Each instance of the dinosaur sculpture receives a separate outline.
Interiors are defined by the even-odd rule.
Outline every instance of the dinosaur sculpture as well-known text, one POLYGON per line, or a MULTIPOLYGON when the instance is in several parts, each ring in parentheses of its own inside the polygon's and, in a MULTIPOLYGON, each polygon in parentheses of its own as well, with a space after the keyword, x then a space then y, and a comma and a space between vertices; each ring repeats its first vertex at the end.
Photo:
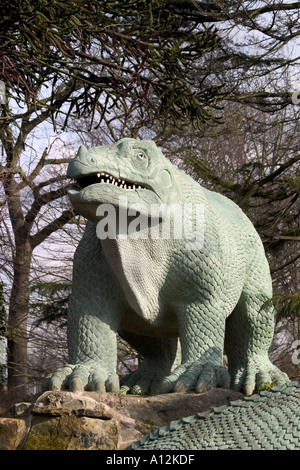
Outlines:
POLYGON ((131 445, 127 450, 240 450, 300 450, 300 379, 259 393, 230 403, 210 411, 172 422, 167 426, 156 431, 131 445))
POLYGON ((142 354, 144 359, 139 369, 126 377, 121 384, 121 393, 152 394, 193 390, 201 392, 216 386, 224 387, 228 385, 249 395, 262 383, 280 384, 289 379, 269 361, 268 351, 273 335, 273 312, 269 302, 272 295, 271 278, 262 243, 252 224, 236 204, 220 194, 205 189, 165 158, 154 142, 124 138, 112 145, 87 149, 82 145, 68 168, 68 176, 75 182, 68 190, 68 195, 75 209, 88 220, 85 232, 76 251, 74 259, 72 295, 69 302, 68 329, 69 364, 50 375, 46 381, 46 389, 56 389, 110 391, 119 392, 119 380, 116 373, 117 357, 117 332, 142 354), (228 360, 228 370, 222 365, 224 345, 228 360), (178 366, 179 341, 180 337, 181 361, 178 366))

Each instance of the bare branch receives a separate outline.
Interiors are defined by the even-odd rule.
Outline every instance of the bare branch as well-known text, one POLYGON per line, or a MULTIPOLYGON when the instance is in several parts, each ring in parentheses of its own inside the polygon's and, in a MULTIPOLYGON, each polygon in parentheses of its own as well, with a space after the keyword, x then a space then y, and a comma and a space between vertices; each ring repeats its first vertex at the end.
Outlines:
POLYGON ((253 182, 252 186, 251 187, 244 195, 240 202, 242 205, 245 201, 245 200, 255 195, 259 189, 267 183, 274 180, 276 178, 290 167, 300 160, 300 155, 296 155, 287 161, 283 164, 277 169, 273 172, 265 177, 257 181, 253 182))
POLYGON ((38 194, 37 193, 34 201, 30 209, 26 215, 25 220, 27 224, 32 224, 32 223, 43 206, 60 198, 66 194, 65 187, 63 187, 59 188, 59 189, 47 192, 42 194, 43 195, 38 194))
POLYGON ((71 222, 74 218, 74 211, 72 210, 65 210, 61 215, 61 216, 54 220, 34 235, 30 237, 30 241, 32 249, 33 249, 39 245, 54 232, 58 230, 62 227, 67 223, 71 223, 71 222))

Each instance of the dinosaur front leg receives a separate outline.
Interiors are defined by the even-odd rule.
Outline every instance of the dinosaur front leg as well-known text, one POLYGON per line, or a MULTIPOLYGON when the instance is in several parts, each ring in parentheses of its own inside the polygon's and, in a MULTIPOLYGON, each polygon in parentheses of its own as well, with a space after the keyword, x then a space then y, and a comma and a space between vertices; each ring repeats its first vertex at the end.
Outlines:
POLYGON ((68 331, 69 359, 73 366, 72 372, 68 378, 68 387, 72 390, 80 390, 85 389, 97 391, 101 393, 108 391, 117 392, 119 388, 119 380, 116 373, 117 361, 117 351, 116 330, 118 322, 116 316, 117 310, 103 292, 99 299, 95 298, 84 299, 86 304, 84 309, 82 299, 78 302, 77 297, 70 302, 69 311, 70 318, 68 331))
POLYGON ((230 378, 227 369, 222 365, 223 361, 224 325, 225 320, 222 308, 214 308, 212 303, 207 302, 196 305, 190 305, 186 307, 178 312, 178 317, 180 337, 182 352, 182 360, 181 365, 174 369, 172 373, 164 379, 161 390, 162 393, 175 392, 183 392, 189 390, 195 390, 198 394, 215 387, 229 388, 230 378))
POLYGON ((72 391, 93 390, 100 392, 111 391, 115 392, 119 390, 119 380, 116 373, 117 355, 116 333, 120 319, 119 294, 114 278, 110 271, 99 240, 96 236, 94 224, 88 223, 85 233, 78 247, 74 258, 72 292, 69 303, 68 320, 68 337, 69 363, 46 378, 44 388, 52 390, 67 389, 72 391))
POLYGON ((116 373, 117 357, 117 346, 115 328, 111 321, 107 321, 107 316, 105 313, 105 307, 96 311, 91 306, 84 302, 75 302, 76 306, 70 302, 71 319, 68 332, 69 354, 69 363, 49 376, 45 382, 44 388, 52 390, 58 390, 63 389, 73 391, 89 390, 101 393, 108 392, 119 392, 119 379, 116 373))
POLYGON ((287 374, 279 370, 269 359, 268 352, 273 336, 274 323, 273 314, 273 308, 267 296, 261 292, 263 284, 262 282, 252 286, 252 290, 245 288, 234 310, 227 320, 226 325, 225 350, 228 357, 228 362, 232 388, 243 392, 247 395, 251 395, 254 391, 272 385, 281 385, 289 380, 287 374))
POLYGON ((87 314, 79 314, 73 321, 72 326, 69 330, 68 334, 69 350, 69 363, 56 371, 47 378, 47 383, 46 388, 53 390, 66 389, 72 391, 90 390, 102 393, 106 391, 118 392, 119 388, 119 381, 116 371, 116 360, 117 356, 116 343, 116 334, 113 328, 102 320, 100 315, 93 315, 90 308, 87 314))

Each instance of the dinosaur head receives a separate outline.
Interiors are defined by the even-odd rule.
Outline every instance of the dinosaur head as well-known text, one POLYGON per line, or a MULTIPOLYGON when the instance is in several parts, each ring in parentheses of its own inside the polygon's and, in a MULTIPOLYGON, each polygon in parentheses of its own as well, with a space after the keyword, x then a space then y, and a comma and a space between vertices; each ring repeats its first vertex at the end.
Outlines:
POLYGON ((96 212, 100 204, 111 204, 120 208, 120 201, 124 201, 124 195, 128 205, 141 205, 148 208, 152 205, 176 203, 179 192, 176 183, 175 173, 179 170, 167 160, 153 141, 145 141, 128 138, 124 138, 113 144, 101 147, 95 147, 88 150, 83 146, 80 147, 76 156, 68 166, 67 176, 74 181, 67 192, 73 206, 83 216, 96 223, 98 219, 96 212))

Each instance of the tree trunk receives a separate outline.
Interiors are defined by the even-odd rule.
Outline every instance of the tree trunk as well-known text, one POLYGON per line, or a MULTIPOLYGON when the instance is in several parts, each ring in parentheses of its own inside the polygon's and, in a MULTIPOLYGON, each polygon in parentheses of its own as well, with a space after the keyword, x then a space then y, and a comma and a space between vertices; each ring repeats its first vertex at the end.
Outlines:
POLYGON ((27 330, 29 295, 30 269, 32 250, 28 239, 19 242, 16 247, 16 251, 14 263, 14 277, 11 294, 9 307, 8 328, 8 388, 15 397, 26 396, 28 393, 28 376, 27 353, 27 345, 28 341, 27 330))

